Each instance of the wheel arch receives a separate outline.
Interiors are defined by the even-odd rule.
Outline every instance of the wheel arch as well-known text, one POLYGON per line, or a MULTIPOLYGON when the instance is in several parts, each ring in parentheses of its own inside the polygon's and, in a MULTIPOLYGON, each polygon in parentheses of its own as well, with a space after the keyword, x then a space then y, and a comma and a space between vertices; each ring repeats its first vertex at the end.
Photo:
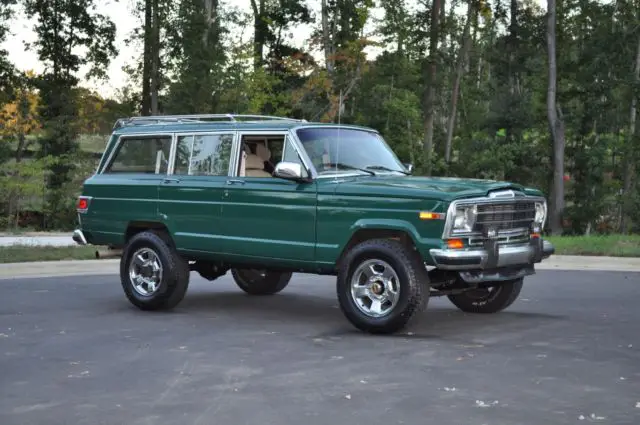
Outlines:
POLYGON ((399 220, 360 220, 351 227, 350 237, 343 246, 336 261, 336 267, 339 268, 347 253, 355 246, 367 240, 376 239, 395 239, 417 252, 418 248, 419 235, 414 226, 407 222, 399 220))
POLYGON ((159 235, 160 237, 164 239, 166 243, 174 245, 174 243, 169 230, 165 224, 161 222, 151 221, 130 221, 127 226, 124 240, 125 244, 135 235, 144 231, 153 231, 159 235))

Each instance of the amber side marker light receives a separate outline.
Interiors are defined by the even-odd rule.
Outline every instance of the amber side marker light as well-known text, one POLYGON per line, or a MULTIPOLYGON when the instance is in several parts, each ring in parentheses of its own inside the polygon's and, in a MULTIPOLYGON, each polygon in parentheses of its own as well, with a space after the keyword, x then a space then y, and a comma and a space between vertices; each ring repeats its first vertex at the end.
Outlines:
POLYGON ((440 213, 428 212, 420 212, 419 215, 420 219, 425 220, 437 220, 444 219, 444 214, 440 213))
POLYGON ((453 249, 460 249, 464 248, 464 244, 463 240, 459 239, 449 239, 451 240, 447 240, 447 244, 448 248, 453 249))

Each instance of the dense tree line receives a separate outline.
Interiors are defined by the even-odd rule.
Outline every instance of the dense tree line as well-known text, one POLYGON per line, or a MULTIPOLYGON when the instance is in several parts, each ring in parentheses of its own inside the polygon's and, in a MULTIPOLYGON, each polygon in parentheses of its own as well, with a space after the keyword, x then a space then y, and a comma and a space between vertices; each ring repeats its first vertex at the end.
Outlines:
MULTIPOLYGON (((640 1, 548 0, 545 5, 528 0, 432 0, 423 2, 405 0, 248 0, 248 12, 221 0, 137 0, 133 11, 142 23, 127 41, 138 47, 139 57, 127 67, 131 82, 118 101, 106 100, 78 87, 80 67, 90 69, 88 77, 103 78, 110 59, 114 57, 115 24, 94 11, 94 0, 0 0, 0 41, 4 37, 13 9, 23 6, 34 19, 37 40, 31 47, 47 67, 41 75, 22 75, 0 54, 0 107, 22 125, 4 125, 0 161, 18 161, 25 133, 35 134, 40 159, 46 163, 47 212, 52 226, 68 225, 74 218, 68 207, 78 180, 79 134, 107 132, 117 114, 260 113, 292 116, 313 120, 363 124, 379 129, 403 160, 415 163, 418 174, 503 179, 543 188, 550 200, 549 231, 579 233, 640 231, 640 187, 637 183, 637 170, 640 160, 640 135, 636 125, 640 92, 640 1), (293 29, 302 25, 312 27, 311 37, 302 43, 289 37, 293 29), (35 93, 38 107, 31 107, 35 93)), ((14 202, 5 198, 7 215, 15 210, 14 202)))

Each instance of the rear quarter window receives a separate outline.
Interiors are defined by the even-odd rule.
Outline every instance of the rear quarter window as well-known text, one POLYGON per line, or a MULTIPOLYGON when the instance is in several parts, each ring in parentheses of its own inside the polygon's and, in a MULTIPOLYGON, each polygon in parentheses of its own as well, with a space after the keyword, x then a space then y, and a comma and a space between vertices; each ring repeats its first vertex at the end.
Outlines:
POLYGON ((112 159, 103 172, 108 174, 119 173, 167 174, 168 169, 169 159, 172 140, 171 136, 156 136, 148 137, 123 137, 120 141, 116 151, 112 159))

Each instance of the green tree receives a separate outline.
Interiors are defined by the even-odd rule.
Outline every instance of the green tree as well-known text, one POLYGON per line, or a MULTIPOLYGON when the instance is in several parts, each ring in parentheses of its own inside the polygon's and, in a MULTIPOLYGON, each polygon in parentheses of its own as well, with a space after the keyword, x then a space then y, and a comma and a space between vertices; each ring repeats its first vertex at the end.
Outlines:
POLYGON ((175 76, 169 85, 166 108, 169 113, 203 113, 215 111, 217 102, 219 81, 226 59, 222 38, 225 30, 221 23, 224 17, 220 9, 218 0, 184 0, 179 3, 177 14, 168 37, 170 55, 175 76))
POLYGON ((52 2, 47 0, 25 0, 26 13, 35 17, 35 31, 38 37, 31 47, 36 51, 40 60, 45 65, 45 71, 36 81, 40 94, 42 106, 40 112, 43 124, 42 135, 40 139, 42 155, 55 158, 48 170, 48 185, 47 208, 51 218, 51 225, 58 225, 62 216, 69 213, 65 210, 65 198, 61 191, 70 180, 76 159, 74 155, 78 150, 76 121, 78 110, 74 89, 79 81, 79 73, 83 67, 89 68, 86 77, 105 78, 107 65, 116 52, 114 45, 115 25, 106 17, 93 11, 96 3, 92 0, 61 0, 52 2))

